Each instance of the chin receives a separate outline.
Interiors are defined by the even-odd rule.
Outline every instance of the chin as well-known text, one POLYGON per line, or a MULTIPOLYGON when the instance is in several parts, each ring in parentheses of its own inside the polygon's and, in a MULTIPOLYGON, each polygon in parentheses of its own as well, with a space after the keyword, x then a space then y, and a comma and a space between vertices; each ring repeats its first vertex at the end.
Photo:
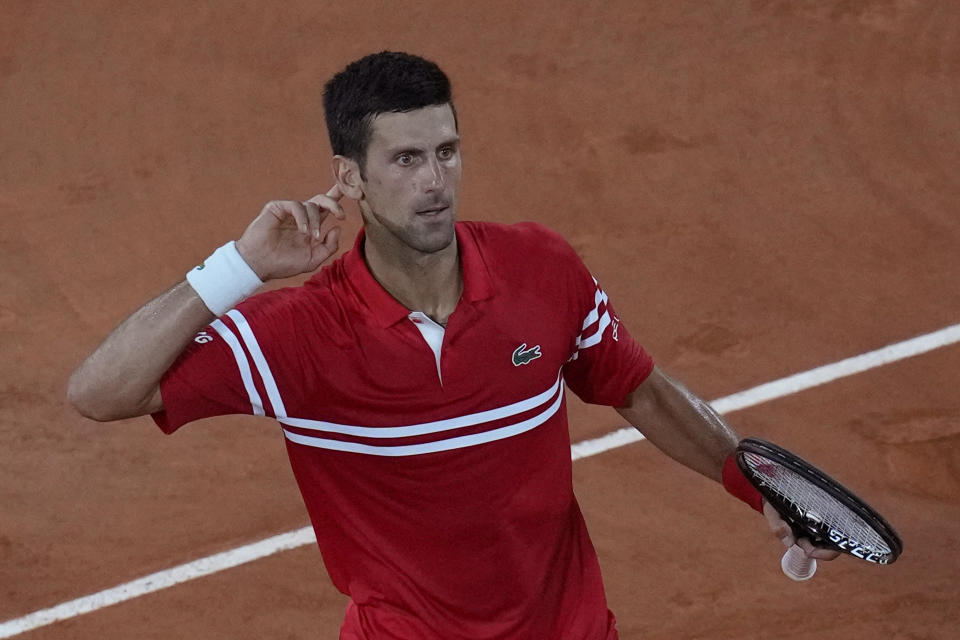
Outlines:
POLYGON ((430 254, 438 253, 448 248, 455 240, 455 233, 450 233, 447 237, 440 239, 425 239, 416 246, 414 248, 423 253, 430 254))
POLYGON ((454 226, 451 220, 450 226, 425 234, 421 234, 417 237, 411 238, 408 244, 413 248, 422 253, 430 254, 437 253, 446 249, 455 241, 456 237, 454 226))

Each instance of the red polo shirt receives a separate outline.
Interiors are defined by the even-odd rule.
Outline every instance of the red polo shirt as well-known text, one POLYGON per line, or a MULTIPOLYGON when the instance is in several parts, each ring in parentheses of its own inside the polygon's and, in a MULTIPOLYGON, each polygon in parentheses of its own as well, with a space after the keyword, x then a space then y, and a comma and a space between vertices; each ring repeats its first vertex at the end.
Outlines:
POLYGON ((165 411, 153 416, 165 433, 198 418, 235 413, 266 415, 277 420, 330 577, 337 588, 352 598, 340 637, 353 639, 440 640, 603 640, 617 636, 607 608, 597 560, 573 492, 563 382, 587 402, 617 405, 651 373, 653 362, 627 332, 599 286, 563 238, 536 224, 503 225, 466 222, 455 225, 464 279, 464 292, 445 329, 402 306, 375 281, 364 263, 362 232, 353 249, 302 286, 254 295, 201 333, 165 375, 161 388, 165 411))

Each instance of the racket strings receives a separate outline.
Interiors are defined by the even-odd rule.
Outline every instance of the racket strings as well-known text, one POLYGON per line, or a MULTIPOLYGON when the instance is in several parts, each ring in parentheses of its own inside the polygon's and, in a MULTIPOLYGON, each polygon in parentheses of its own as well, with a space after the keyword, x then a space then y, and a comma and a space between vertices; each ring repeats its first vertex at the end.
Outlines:
POLYGON ((885 555, 892 553, 891 548, 880 534, 857 514, 826 491, 818 487, 796 472, 769 459, 759 455, 748 452, 743 457, 751 471, 766 484, 768 488, 792 506, 795 513, 808 522, 823 523, 827 532, 832 529, 849 539, 876 553, 885 555))

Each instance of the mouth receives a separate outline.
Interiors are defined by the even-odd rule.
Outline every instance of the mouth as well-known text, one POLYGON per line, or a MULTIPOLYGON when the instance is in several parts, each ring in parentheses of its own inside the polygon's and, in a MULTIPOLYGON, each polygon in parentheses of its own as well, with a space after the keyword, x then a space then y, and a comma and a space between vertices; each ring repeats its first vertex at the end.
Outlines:
POLYGON ((416 212, 417 215, 429 217, 438 215, 448 210, 450 205, 440 203, 424 209, 418 210, 416 212))

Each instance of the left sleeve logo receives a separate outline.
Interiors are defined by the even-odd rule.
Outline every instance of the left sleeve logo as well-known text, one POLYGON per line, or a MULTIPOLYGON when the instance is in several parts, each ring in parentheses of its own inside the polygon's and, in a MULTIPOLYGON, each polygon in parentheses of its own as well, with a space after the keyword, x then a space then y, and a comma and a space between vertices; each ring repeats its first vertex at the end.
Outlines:
POLYGON ((522 343, 512 354, 512 361, 514 366, 525 365, 534 360, 542 356, 539 344, 527 350, 527 343, 522 343))
POLYGON ((206 331, 200 331, 194 338, 194 342, 200 344, 205 344, 213 341, 215 339, 206 331))

